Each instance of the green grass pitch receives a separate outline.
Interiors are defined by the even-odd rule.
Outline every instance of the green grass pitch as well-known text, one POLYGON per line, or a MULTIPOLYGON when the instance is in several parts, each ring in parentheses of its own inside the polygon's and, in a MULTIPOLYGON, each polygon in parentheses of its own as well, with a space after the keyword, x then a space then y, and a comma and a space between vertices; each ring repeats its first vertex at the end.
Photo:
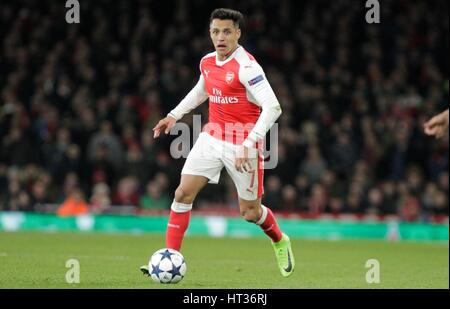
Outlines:
POLYGON ((282 278, 278 271, 272 247, 269 240, 265 238, 242 239, 197 237, 192 236, 185 239, 182 252, 186 260, 188 268, 187 274, 183 281, 175 285, 160 285, 139 273, 139 267, 147 262, 150 255, 164 245, 164 236, 148 234, 137 235, 121 234, 82 233, 0 232, 0 288, 181 288, 185 289, 200 288, 412 288, 449 288, 449 252, 448 243, 392 243, 383 241, 361 240, 331 241, 308 240, 296 239, 292 240, 296 261, 296 270, 290 278, 282 278), (74 258, 80 262, 80 284, 68 284, 65 280, 67 269, 65 264, 67 260, 74 258), (365 279, 368 269, 364 265, 368 259, 377 259, 380 264, 380 284, 368 284, 365 279))

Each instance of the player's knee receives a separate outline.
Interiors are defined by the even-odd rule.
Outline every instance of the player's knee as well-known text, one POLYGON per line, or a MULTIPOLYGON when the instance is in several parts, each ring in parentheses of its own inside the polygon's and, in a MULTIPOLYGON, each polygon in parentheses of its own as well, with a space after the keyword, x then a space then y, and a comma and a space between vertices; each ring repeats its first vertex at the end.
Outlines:
POLYGON ((184 189, 184 188, 180 186, 176 189, 175 194, 175 201, 181 203, 189 204, 193 203, 193 202, 195 198, 195 194, 184 189))
POLYGON ((244 219, 245 220, 253 223, 258 221, 259 217, 259 213, 258 208, 248 208, 244 209, 241 209, 240 214, 241 212, 241 215, 244 219))

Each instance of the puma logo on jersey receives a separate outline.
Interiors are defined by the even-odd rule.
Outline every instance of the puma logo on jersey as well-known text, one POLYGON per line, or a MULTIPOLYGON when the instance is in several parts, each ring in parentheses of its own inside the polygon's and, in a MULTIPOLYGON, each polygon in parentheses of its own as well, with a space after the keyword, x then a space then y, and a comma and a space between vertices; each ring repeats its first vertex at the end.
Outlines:
POLYGON ((209 73, 210 71, 205 69, 204 72, 206 78, 208 78, 209 73))

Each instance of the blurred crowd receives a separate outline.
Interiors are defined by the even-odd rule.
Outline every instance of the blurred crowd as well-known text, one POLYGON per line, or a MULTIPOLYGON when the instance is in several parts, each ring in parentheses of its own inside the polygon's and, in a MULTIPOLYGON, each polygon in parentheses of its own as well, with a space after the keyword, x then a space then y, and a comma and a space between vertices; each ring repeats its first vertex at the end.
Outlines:
MULTIPOLYGON (((265 194, 262 202, 276 211, 299 212, 317 215, 325 213, 342 214, 397 215, 404 221, 430 221, 435 215, 448 215, 448 136, 437 141, 422 134, 422 125, 429 117, 448 107, 449 30, 448 1, 381 0, 381 24, 366 24, 364 1, 343 0, 291 1, 285 0, 251 1, 127 1, 80 1, 81 24, 66 24, 64 2, 46 0, 2 1, 0 7, 0 210, 38 211, 41 204, 59 204, 59 214, 105 212, 113 205, 133 205, 140 209, 169 209, 184 161, 170 157, 169 146, 175 136, 166 136, 154 141, 152 127, 177 104, 197 82, 199 59, 212 49, 208 32, 209 13, 216 7, 228 7, 240 10, 246 17, 241 43, 262 65, 283 109, 279 122, 278 167, 265 171, 265 194)), ((237 207, 235 187, 225 172, 219 185, 208 185, 199 195, 196 207, 237 207)), ((195 110, 207 120, 207 103, 195 110)), ((182 120, 192 124, 192 114, 182 120)))

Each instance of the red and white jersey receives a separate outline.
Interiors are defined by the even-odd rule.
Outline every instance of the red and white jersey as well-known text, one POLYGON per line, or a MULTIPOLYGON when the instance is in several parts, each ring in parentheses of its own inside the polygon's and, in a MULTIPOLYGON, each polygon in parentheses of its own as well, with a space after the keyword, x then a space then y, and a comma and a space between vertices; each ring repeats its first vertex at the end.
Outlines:
MULTIPOLYGON (((259 67, 253 56, 246 52, 243 47, 238 47, 236 51, 225 61, 221 61, 217 60, 215 52, 207 55, 200 61, 200 70, 205 82, 205 88, 209 96, 209 123, 205 126, 204 130, 214 137, 234 143, 243 143, 249 133, 256 123, 261 113, 261 108, 245 87, 246 79, 244 66, 254 69, 253 67, 259 67), (220 131, 215 133, 214 129, 218 124, 220 131), (237 140, 239 135, 241 141, 237 140)), ((264 78, 262 74, 259 74, 260 78, 264 78)))
POLYGON ((197 84, 191 91, 169 115, 177 119, 177 120, 207 99, 209 99, 209 121, 203 130, 216 138, 236 144, 243 144, 249 147, 255 147, 256 143, 262 139, 282 112, 277 99, 262 69, 253 56, 246 51, 241 45, 236 50, 224 61, 217 60, 216 52, 208 54, 201 59, 200 64, 201 75, 197 84))

